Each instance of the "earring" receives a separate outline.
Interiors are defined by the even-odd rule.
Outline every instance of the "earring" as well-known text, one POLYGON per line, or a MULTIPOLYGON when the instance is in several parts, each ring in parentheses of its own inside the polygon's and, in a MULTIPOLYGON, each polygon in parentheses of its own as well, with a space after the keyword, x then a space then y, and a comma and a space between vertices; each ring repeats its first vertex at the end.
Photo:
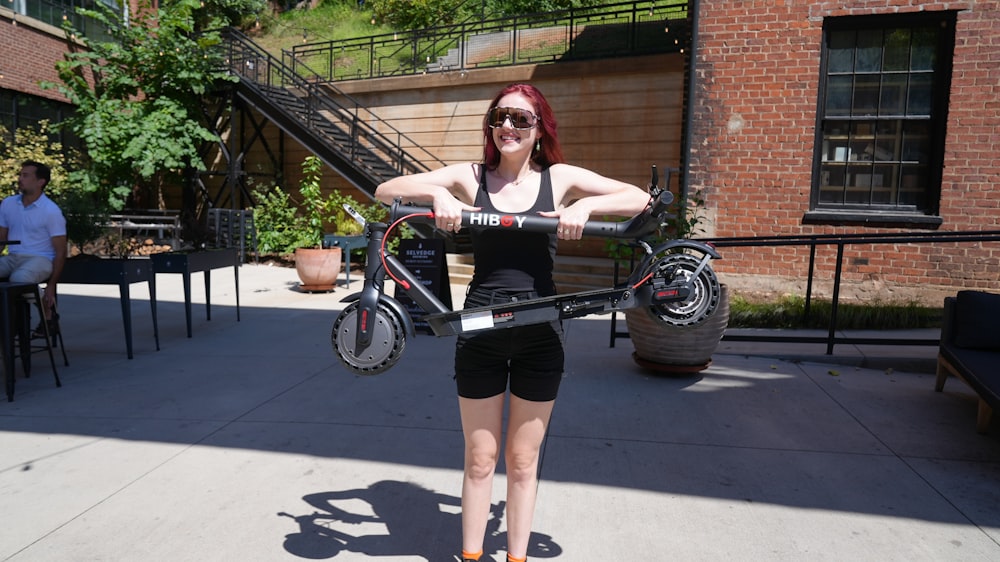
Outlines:
POLYGON ((536 152, 540 151, 540 140, 536 140, 535 150, 536 152))

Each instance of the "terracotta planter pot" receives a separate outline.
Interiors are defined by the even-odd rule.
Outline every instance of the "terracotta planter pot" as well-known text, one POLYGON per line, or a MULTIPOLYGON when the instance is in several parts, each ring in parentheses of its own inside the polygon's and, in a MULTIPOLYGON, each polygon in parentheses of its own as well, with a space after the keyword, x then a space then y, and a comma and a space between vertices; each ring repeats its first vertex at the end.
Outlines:
POLYGON ((645 368, 668 374, 687 374, 699 372, 708 367, 728 324, 729 314, 729 302, 727 285, 722 284, 719 303, 712 315, 700 324, 685 327, 669 326, 658 321, 644 308, 625 310, 626 324, 635 349, 633 357, 636 362, 645 368))
POLYGON ((304 291, 311 292, 328 292, 334 289, 342 267, 342 249, 338 247, 332 248, 300 248, 295 250, 295 266, 300 282, 299 288, 304 291))

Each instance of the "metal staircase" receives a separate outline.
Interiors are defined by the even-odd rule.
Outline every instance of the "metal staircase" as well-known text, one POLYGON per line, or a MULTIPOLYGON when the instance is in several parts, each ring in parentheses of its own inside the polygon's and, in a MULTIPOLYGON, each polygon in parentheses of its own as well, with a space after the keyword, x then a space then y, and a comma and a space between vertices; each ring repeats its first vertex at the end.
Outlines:
POLYGON ((224 34, 227 52, 226 62, 231 73, 239 79, 235 87, 236 95, 309 150, 358 189, 372 197, 378 184, 396 176, 429 170, 427 163, 445 164, 440 159, 422 148, 393 126, 329 83, 321 84, 308 80, 235 29, 227 29, 224 34))

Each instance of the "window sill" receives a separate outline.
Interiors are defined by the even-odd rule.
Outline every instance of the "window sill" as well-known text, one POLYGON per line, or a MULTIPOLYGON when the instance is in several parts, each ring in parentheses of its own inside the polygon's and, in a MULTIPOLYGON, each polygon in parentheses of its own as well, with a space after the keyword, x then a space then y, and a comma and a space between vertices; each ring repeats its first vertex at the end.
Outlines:
POLYGON ((941 217, 921 214, 880 212, 816 210, 807 212, 803 217, 803 224, 823 224, 837 226, 864 226, 910 228, 936 229, 942 225, 943 221, 941 217))

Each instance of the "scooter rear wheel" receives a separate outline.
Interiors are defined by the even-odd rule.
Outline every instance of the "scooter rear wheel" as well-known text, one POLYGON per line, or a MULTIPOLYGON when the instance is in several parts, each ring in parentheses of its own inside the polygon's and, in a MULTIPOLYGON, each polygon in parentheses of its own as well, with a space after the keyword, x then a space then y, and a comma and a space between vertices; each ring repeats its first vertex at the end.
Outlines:
POLYGON ((377 375, 391 368, 399 359, 405 347, 406 334, 397 315, 381 304, 377 305, 371 343, 364 350, 358 350, 357 320, 359 308, 359 302, 353 302, 344 309, 334 322, 331 335, 331 342, 336 355, 345 366, 354 373, 362 375, 377 375))
POLYGON ((650 304, 648 308, 653 317, 661 323, 674 326, 688 326, 698 324, 709 318, 718 307, 721 294, 721 286, 715 273, 708 264, 695 275, 702 260, 695 256, 683 253, 668 253, 653 264, 654 276, 654 285, 659 287, 683 284, 690 284, 690 294, 683 300, 650 304))

